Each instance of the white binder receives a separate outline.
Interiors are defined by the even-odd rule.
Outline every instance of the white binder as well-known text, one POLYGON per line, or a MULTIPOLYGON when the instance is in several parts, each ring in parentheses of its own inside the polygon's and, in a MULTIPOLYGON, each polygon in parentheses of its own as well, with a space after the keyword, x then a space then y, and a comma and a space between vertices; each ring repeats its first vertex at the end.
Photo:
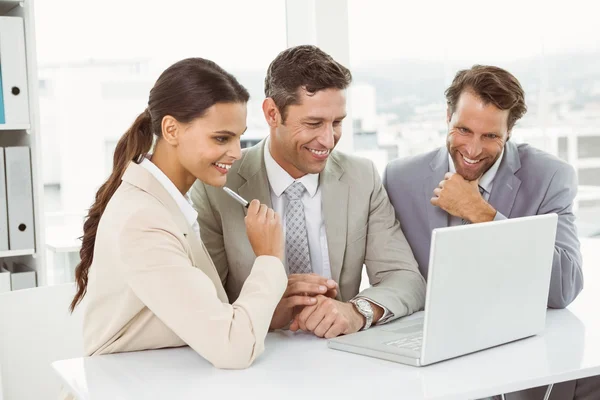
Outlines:
POLYGON ((25 44, 23 19, 20 17, 0 17, 0 85, 2 88, 2 101, 0 101, 0 106, 3 105, 3 114, 0 110, 0 117, 4 114, 4 122, 0 119, 0 129, 30 129, 29 109, 25 44))
POLYGON ((32 269, 26 265, 22 263, 13 263, 10 265, 8 265, 8 270, 11 274, 11 291, 33 288, 37 286, 36 272, 32 269))
POLYGON ((5 154, 6 188, 8 216, 9 250, 15 250, 34 249, 34 230, 33 207, 31 166, 29 147, 21 147, 5 147, 5 154))
POLYGON ((5 171, 4 148, 0 148, 0 251, 5 251, 9 249, 8 242, 8 230, 7 207, 6 186, 5 171))

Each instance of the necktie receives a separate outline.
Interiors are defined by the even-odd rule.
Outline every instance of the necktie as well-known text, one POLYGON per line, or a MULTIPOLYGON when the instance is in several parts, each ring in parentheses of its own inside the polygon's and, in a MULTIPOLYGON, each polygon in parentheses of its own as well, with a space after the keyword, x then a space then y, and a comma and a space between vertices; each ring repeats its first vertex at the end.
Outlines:
POLYGON ((283 192, 289 200, 285 211, 286 225, 286 236, 285 240, 286 246, 286 257, 289 274, 308 273, 312 272, 306 227, 304 208, 301 198, 305 188, 301 182, 294 182, 283 192))
MULTIPOLYGON (((483 187, 479 186, 478 185, 479 191, 481 196, 483 196, 485 192, 485 189, 483 187)), ((471 223, 470 221, 463 219, 462 220, 462 225, 466 225, 471 223)))

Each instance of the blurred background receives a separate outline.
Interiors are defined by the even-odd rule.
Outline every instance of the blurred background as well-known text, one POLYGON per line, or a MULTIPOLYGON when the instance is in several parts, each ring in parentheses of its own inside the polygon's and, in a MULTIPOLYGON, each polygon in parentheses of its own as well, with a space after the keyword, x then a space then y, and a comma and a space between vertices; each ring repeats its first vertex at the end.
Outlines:
MULTIPOLYGON (((347 0, 315 10, 322 27, 330 15, 347 15, 347 25, 331 25, 334 49, 339 42, 341 59, 352 71, 355 79, 349 93, 350 118, 344 124, 341 149, 373 159, 381 173, 389 160, 425 152, 444 144, 446 132, 444 91, 458 70, 477 64, 493 64, 513 72, 524 86, 529 111, 513 130, 513 141, 527 142, 560 157, 575 167, 579 180, 579 194, 575 203, 580 237, 600 237, 600 36, 594 2, 578 0, 555 4, 538 1, 504 1, 497 6, 472 0, 422 1, 347 0)), ((251 92, 244 146, 254 145, 269 133, 261 111, 264 75, 271 60, 289 44, 290 25, 303 26, 303 15, 291 13, 286 0, 242 0, 149 2, 140 0, 115 1, 57 0, 36 2, 35 19, 38 61, 43 182, 48 284, 70 281, 76 263, 83 219, 98 187, 111 172, 112 156, 117 140, 145 108, 150 88, 164 68, 185 57, 210 58, 235 75, 251 92)))

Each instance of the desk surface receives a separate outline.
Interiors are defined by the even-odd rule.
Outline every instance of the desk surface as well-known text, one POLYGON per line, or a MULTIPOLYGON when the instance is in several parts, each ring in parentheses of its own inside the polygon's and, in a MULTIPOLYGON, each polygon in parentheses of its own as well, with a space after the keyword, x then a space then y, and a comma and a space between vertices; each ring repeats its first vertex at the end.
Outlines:
POLYGON ((69 389, 81 400, 116 399, 198 399, 213 395, 222 398, 266 399, 279 398, 287 400, 313 398, 371 399, 389 398, 392 393, 398 398, 447 400, 477 398, 600 374, 600 319, 597 312, 597 305, 600 300, 600 284, 593 263, 587 263, 586 287, 577 300, 566 310, 548 310, 545 333, 537 336, 422 368, 413 367, 329 349, 325 340, 301 333, 281 332, 270 333, 267 338, 265 353, 247 370, 236 371, 216 369, 189 348, 181 348, 119 354, 59 361, 52 364, 55 370, 69 389))
POLYGON ((326 341, 309 335, 278 332, 269 334, 265 352, 250 369, 238 371, 217 370, 188 347, 119 354, 59 361, 52 365, 78 399, 191 399, 214 395, 223 398, 264 398, 306 399, 307 394, 314 398, 387 398, 390 392, 408 399, 455 399, 476 398, 588 376, 600 374, 600 320, 589 313, 585 316, 569 310, 552 310, 548 312, 546 331, 541 335, 426 367, 418 368, 328 349, 326 341), (374 385, 374 379, 386 383, 380 386, 374 385))

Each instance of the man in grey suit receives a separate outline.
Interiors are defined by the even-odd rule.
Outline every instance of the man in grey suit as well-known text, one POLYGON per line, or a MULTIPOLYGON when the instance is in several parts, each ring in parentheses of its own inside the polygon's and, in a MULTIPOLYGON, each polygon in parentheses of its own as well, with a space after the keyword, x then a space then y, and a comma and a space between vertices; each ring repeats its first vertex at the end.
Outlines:
MULTIPOLYGON (((270 328, 302 329, 327 338, 358 331, 421 310, 424 304, 425 285, 413 255, 395 217, 394 212, 373 163, 368 160, 333 151, 341 136, 342 121, 346 115, 346 89, 351 81, 351 72, 315 46, 299 46, 282 51, 269 67, 265 81, 264 115, 271 131, 269 137, 243 153, 227 174, 227 186, 248 200, 258 199, 282 215, 286 245, 285 264, 289 274, 288 288, 274 314, 270 328), (364 264, 372 286, 358 293, 364 264)), ((191 196, 197 210, 202 238, 221 276, 230 301, 235 301, 251 271, 254 255, 245 233, 244 222, 245 209, 220 189, 208 186, 199 181, 193 187, 191 196)))
MULTIPOLYGON (((554 251, 548 307, 564 308, 574 300, 583 288, 582 260, 573 211, 573 202, 577 189, 576 173, 570 165, 551 155, 525 144, 516 144, 510 141, 511 131, 515 124, 526 112, 524 93, 519 81, 510 73, 500 68, 489 66, 475 66, 457 73, 450 87, 446 90, 448 131, 446 145, 428 153, 409 158, 392 161, 386 168, 383 181, 400 223, 418 262, 422 274, 427 278, 431 233, 435 228, 551 213, 557 213, 559 217, 554 251)), ((556 386, 554 398, 564 399, 565 387, 556 386)), ((511 395, 515 398, 537 398, 535 394, 523 392, 511 395)), ((581 380, 577 383, 592 384, 590 380, 581 380)), ((498 237, 498 248, 502 249, 502 239, 498 237)))

